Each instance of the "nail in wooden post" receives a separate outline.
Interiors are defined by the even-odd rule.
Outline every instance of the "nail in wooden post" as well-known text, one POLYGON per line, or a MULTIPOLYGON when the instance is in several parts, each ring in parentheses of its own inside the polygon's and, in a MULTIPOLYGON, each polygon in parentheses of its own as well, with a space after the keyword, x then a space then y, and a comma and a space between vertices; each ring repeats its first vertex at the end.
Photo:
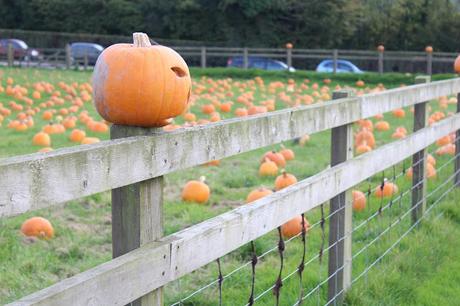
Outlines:
POLYGON ((244 69, 248 69, 248 49, 249 48, 245 47, 243 49, 243 67, 244 69))
MULTIPOLYGON (((112 190, 112 236, 113 258, 120 256, 133 250, 147 243, 155 240, 163 236, 163 177, 161 176, 149 180, 118 188, 112 190)), ((133 136, 147 135, 154 133, 158 129, 152 129, 114 125, 111 128, 111 139, 115 139, 133 136)), ((130 303, 134 306, 158 306, 163 305, 163 293, 161 288, 160 288, 130 303)))
POLYGON ((335 74, 337 73, 338 59, 338 51, 339 50, 335 49, 333 51, 333 73, 335 74))
MULTIPOLYGON (((339 303, 343 300, 343 294, 351 286, 352 248, 352 239, 351 235, 352 231, 352 212, 350 192, 343 192, 330 200, 329 240, 329 246, 333 246, 329 250, 328 277, 330 277, 328 281, 328 301, 334 300, 339 303)), ((353 157, 353 139, 352 124, 348 124, 331 129, 331 167, 341 163, 353 157)), ((333 92, 333 99, 337 99, 349 97, 352 93, 346 90, 342 90, 333 92)))
MULTIPOLYGON (((455 143, 456 149, 455 154, 455 170, 454 183, 456 187, 460 187, 460 130, 456 130, 456 139, 455 143)), ((457 96, 457 113, 460 113, 460 93, 458 93, 457 96)))
POLYGON ((201 68, 206 68, 206 48, 207 47, 203 46, 201 48, 201 68))
MULTIPOLYGON (((412 215, 412 224, 416 223, 424 213, 426 206, 426 172, 425 168, 426 156, 426 150, 424 149, 414 154, 412 160, 412 170, 413 174, 412 179, 412 205, 413 209, 411 213, 412 215)), ((427 123, 427 102, 424 102, 414 105, 414 124, 413 132, 417 131, 426 127, 427 123)), ((418 76, 415 80, 415 84, 425 84, 430 82, 430 76, 418 76)))

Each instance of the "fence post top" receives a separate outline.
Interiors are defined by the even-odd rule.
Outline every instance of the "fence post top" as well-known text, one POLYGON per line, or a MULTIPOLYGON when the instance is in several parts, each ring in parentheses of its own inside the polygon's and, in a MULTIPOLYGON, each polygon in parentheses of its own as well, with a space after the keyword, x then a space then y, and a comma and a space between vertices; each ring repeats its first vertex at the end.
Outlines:
POLYGON ((427 83, 429 83, 431 81, 431 77, 428 75, 419 75, 421 76, 416 76, 415 81, 416 84, 427 83))

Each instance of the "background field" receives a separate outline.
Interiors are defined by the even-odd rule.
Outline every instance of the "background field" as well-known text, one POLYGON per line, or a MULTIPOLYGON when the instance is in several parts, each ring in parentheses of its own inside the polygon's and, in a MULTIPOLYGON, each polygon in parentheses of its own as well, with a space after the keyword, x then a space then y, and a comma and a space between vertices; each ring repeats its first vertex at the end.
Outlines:
MULTIPOLYGON (((9 302, 110 259, 111 255, 111 242, 110 193, 103 193, 77 201, 70 202, 61 208, 48 209, 0 220, 0 303, 9 302), (34 214, 50 219, 57 230, 55 239, 48 241, 38 241, 25 238, 18 232, 22 222, 34 214)), ((345 301, 351 305, 445 305, 454 304, 459 293, 460 279, 454 272, 460 267, 460 263, 456 258, 460 248, 460 210, 455 199, 460 195, 457 191, 448 195, 430 215, 429 220, 408 237, 373 270, 355 284, 345 301)), ((273 189, 274 178, 260 178, 257 171, 261 156, 268 150, 279 150, 280 146, 272 146, 222 160, 219 166, 202 166, 166 175, 165 232, 169 234, 241 205, 250 191, 262 185, 273 189), (182 186, 190 179, 205 175, 213 193, 207 205, 187 204, 182 201, 180 195, 182 186)), ((271 99, 275 100, 276 109, 287 107, 300 96, 311 95, 316 103, 327 103, 325 96, 315 97, 314 91, 319 92, 324 85, 323 80, 329 77, 332 81, 326 92, 329 96, 336 86, 348 86, 356 91, 370 92, 381 82, 388 88, 413 83, 414 75, 386 75, 382 77, 372 74, 360 76, 366 83, 365 88, 355 89, 356 75, 331 76, 301 72, 294 74, 253 71, 245 72, 228 69, 192 70, 196 98, 191 110, 200 120, 210 117, 201 113, 201 106, 208 103, 234 101, 231 113, 221 113, 222 119, 233 117, 234 108, 245 106, 236 102, 239 95, 252 91, 254 104, 271 99), (270 93, 270 83, 281 82, 281 86, 270 93), (253 81, 256 76, 262 77, 264 86, 253 81), (288 82, 295 82, 294 91, 288 91, 288 82), (292 99, 289 103, 280 96, 281 92, 292 99), (318 89, 313 89, 313 83, 318 83, 318 89), (226 96, 231 91, 234 96, 226 96)), ((296 159, 287 163, 286 171, 295 174, 300 181, 324 169, 329 166, 330 132, 322 132, 312 136, 304 147, 292 141, 284 144, 295 152, 296 159)), ((14 83, 29 88, 28 97, 35 82, 50 82, 65 96, 66 92, 58 88, 58 82, 83 84, 90 81, 90 72, 0 69, 0 84, 6 88, 8 77, 14 78, 14 83)), ((22 133, 7 128, 8 122, 16 116, 17 112, 5 118, 0 130, 0 158, 36 152, 39 148, 31 144, 31 137, 49 122, 41 119, 41 110, 34 118, 34 126, 22 133)), ((166 287, 166 300, 171 303, 185 297, 194 290, 218 277, 216 266, 212 264, 166 287)), ((405 196, 353 237, 357 246, 363 245, 379 235, 386 226, 408 208, 411 196, 405 196)), ((245 304, 249 296, 250 270, 249 266, 225 279, 223 286, 224 305, 245 304)), ((407 216, 379 242, 371 247, 354 261, 354 274, 358 274, 411 225, 407 216)), ((276 251, 264 257, 257 266, 256 294, 271 286, 276 278, 279 261, 276 251)), ((327 275, 327 255, 322 262, 315 260, 305 269, 303 284, 305 288, 312 288, 327 275)), ((406 117, 401 120, 385 113, 385 118, 391 125, 390 131, 375 133, 378 146, 388 143, 395 128, 400 125, 412 130, 412 116, 410 109, 406 109, 406 117)), ((249 244, 222 258, 222 271, 226 274, 250 259, 251 250, 249 244)), ((287 245, 285 275, 294 270, 300 261, 302 246, 300 239, 296 238, 287 245)), ((409 168, 408 160, 356 187, 363 192, 378 185, 384 176, 391 179, 409 168)), ((285 281, 281 295, 281 305, 293 304, 300 293, 297 274, 285 281)), ((211 287, 183 303, 185 305, 215 305, 217 301, 217 286, 211 287)), ((320 226, 314 226, 308 234, 307 257, 312 258, 318 254, 322 240, 320 226)), ((438 157, 438 165, 450 163, 439 171, 437 179, 429 181, 429 192, 452 174, 451 156, 438 157)), ((258 255, 274 247, 277 241, 277 233, 273 232, 255 241, 258 255)), ((363 221, 385 203, 371 196, 366 211, 354 215, 354 222, 363 221)), ((75 145, 68 140, 70 130, 62 134, 52 136, 52 148, 75 145)), ((317 305, 319 300, 325 302, 325 285, 315 295, 307 299, 308 304, 317 305)), ((86 102, 75 115, 86 109, 94 120, 101 121, 90 102, 86 102)), ((92 132, 78 120, 76 127, 87 130, 88 135, 107 140, 109 134, 92 132)), ((396 181, 402 192, 410 187, 410 182, 403 173, 396 181)), ((306 215, 311 225, 320 221, 320 212, 316 210, 306 215)), ((273 305, 273 295, 269 292, 259 300, 261 305, 273 305)), ((7 106, 10 101, 23 102, 0 92, 0 102, 7 106)), ((44 93, 34 104, 49 101, 51 94, 44 93)), ((434 202, 447 186, 431 196, 429 203, 434 202)), ((441 108, 437 100, 430 103, 433 112, 441 108)), ((67 100, 63 106, 52 106, 57 109, 71 106, 71 100, 67 100)), ((455 105, 450 105, 443 112, 454 111, 455 105)), ((184 118, 178 118, 175 123, 182 124, 184 118)), ((452 77, 444 74, 435 79, 452 77)), ((433 145, 429 151, 436 149, 433 145)))

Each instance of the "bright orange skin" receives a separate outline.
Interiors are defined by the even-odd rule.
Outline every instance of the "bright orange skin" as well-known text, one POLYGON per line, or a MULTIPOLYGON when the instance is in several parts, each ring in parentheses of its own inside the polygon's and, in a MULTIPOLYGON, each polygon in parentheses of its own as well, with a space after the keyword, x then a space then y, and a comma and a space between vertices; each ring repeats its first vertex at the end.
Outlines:
POLYGON ((357 154, 361 154, 366 153, 372 151, 372 148, 368 145, 365 143, 363 143, 359 145, 356 148, 356 152, 357 154))
POLYGON ((246 203, 250 203, 257 200, 262 198, 274 192, 272 190, 262 187, 259 188, 254 190, 249 193, 246 199, 246 203))
POLYGON ((352 193, 353 201, 352 206, 354 211, 359 212, 363 211, 365 209, 366 205, 366 198, 363 192, 357 190, 353 190, 352 193))
POLYGON ((366 129, 364 129, 362 130, 356 134, 355 138, 355 142, 357 146, 361 145, 362 144, 367 144, 369 147, 374 148, 375 146, 375 138, 372 132, 366 129))
POLYGON ((210 188, 205 183, 200 181, 193 180, 188 182, 187 182, 182 191, 182 199, 187 202, 195 202, 201 204, 203 204, 207 202, 210 196, 210 188))
MULTIPOLYGON (((302 218, 301 216, 297 216, 292 219, 281 226, 281 233, 284 238, 291 238, 301 233, 302 229, 302 218)), ((307 233, 309 231, 310 225, 306 218, 304 218, 304 228, 307 233)))
POLYGON ((397 109, 393 110, 392 114, 393 114, 394 117, 399 118, 404 118, 405 116, 405 112, 404 110, 400 108, 401 109, 397 109))
POLYGON ((284 148, 286 149, 282 149, 279 153, 284 157, 286 161, 294 160, 295 158, 295 153, 290 149, 284 148))
POLYGON ((454 69, 455 73, 460 73, 460 54, 456 59, 454 63, 454 69))
POLYGON ((54 230, 50 222, 44 218, 40 217, 32 217, 24 222, 21 227, 21 231, 24 235, 28 236, 32 236, 44 239, 49 239, 53 237, 54 235, 54 230))
POLYGON ((278 167, 276 163, 272 161, 267 158, 260 166, 259 169, 259 175, 262 176, 276 176, 278 173, 278 167))
POLYGON ((86 135, 85 131, 80 130, 78 129, 74 129, 71 133, 69 137, 69 139, 73 142, 81 143, 83 139, 84 139, 86 135))
POLYGON ((266 160, 267 158, 272 161, 276 163, 278 167, 284 168, 286 165, 286 160, 282 154, 274 151, 269 151, 271 152, 267 152, 263 157, 263 160, 266 160))
POLYGON ((291 185, 297 183, 297 180, 295 176, 291 174, 284 172, 284 173, 278 176, 275 181, 275 189, 278 191, 291 185))
POLYGON ((51 141, 50 137, 47 133, 43 132, 39 132, 33 136, 33 144, 39 146, 48 147, 51 145, 51 141))
POLYGON ((377 186, 375 190, 374 195, 379 198, 382 198, 389 197, 397 193, 398 192, 398 188, 396 184, 389 182, 385 182, 383 188, 383 190, 381 185, 377 186))
POLYGON ((135 47, 130 44, 115 44, 104 50, 97 60, 93 75, 93 81, 94 103, 99 114, 106 120, 116 124, 147 127, 162 126, 166 124, 165 120, 182 114, 187 106, 191 90, 191 80, 188 66, 179 54, 167 47, 157 45, 146 47, 135 47))

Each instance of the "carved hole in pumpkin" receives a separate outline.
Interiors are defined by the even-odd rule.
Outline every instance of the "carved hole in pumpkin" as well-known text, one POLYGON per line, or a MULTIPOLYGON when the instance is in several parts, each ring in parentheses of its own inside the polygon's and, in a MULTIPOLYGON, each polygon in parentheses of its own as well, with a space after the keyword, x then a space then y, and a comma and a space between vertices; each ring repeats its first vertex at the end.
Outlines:
POLYGON ((187 75, 185 71, 179 67, 171 67, 171 70, 177 75, 175 76, 181 77, 185 77, 187 75))

